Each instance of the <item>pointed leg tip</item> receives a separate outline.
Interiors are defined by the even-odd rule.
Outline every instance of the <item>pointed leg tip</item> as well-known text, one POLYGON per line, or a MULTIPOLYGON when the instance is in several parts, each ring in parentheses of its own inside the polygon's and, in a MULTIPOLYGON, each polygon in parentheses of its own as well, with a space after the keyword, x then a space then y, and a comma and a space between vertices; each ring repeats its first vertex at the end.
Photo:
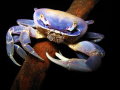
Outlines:
POLYGON ((45 60, 39 56, 34 50, 31 54, 36 57, 42 60, 45 60))
POLYGON ((90 20, 86 21, 87 24, 90 25, 88 24, 93 24, 94 22, 94 20, 90 20))
POLYGON ((40 57, 38 58, 44 61, 44 59, 40 57))
POLYGON ((16 60, 12 57, 14 56, 10 56, 10 58, 13 62, 15 65, 20 66, 22 66, 20 64, 16 62, 16 60))

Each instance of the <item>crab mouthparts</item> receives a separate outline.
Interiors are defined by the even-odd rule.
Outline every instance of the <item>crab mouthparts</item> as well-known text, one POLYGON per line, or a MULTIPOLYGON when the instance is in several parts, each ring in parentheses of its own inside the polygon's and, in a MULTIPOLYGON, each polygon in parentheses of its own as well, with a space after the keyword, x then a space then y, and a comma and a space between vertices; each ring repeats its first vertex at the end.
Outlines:
POLYGON ((47 37, 49 40, 57 43, 63 43, 64 41, 64 35, 63 35, 60 33, 50 32, 47 37))
POLYGON ((55 42, 56 43, 64 43, 64 39, 65 40, 69 37, 78 37, 80 34, 81 33, 80 30, 75 30, 71 32, 67 30, 64 31, 66 32, 62 32, 58 30, 50 29, 50 30, 47 35, 47 38, 51 41, 55 42))

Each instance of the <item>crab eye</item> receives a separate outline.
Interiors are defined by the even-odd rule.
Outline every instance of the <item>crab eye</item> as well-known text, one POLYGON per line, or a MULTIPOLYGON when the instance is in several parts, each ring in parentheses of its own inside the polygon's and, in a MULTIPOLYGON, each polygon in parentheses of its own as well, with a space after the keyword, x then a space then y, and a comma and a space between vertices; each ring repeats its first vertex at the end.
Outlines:
POLYGON ((41 13, 40 15, 40 19, 43 19, 44 17, 41 13))
POLYGON ((70 27, 66 28, 66 31, 67 35, 72 36, 76 36, 80 35, 81 32, 82 31, 77 28, 77 22, 75 20, 72 25, 73 26, 68 26, 70 27))
POLYGON ((40 19, 43 23, 45 26, 49 26, 50 24, 51 23, 47 20, 46 19, 43 14, 40 14, 40 19))
POLYGON ((78 26, 77 25, 77 22, 76 21, 73 23, 74 27, 78 26))
POLYGON ((77 25, 77 22, 75 20, 72 25, 72 26, 69 27, 65 30, 71 31, 69 32, 73 31, 74 27, 75 29, 77 25))

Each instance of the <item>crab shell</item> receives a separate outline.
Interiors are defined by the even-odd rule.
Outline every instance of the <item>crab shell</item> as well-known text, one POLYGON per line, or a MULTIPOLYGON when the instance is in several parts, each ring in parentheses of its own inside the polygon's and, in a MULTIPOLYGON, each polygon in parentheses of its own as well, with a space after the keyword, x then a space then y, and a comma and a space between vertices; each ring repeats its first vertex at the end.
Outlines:
POLYGON ((87 26, 88 27, 86 22, 82 19, 78 17, 62 11, 49 9, 43 8, 41 9, 36 9, 34 13, 34 22, 37 29, 42 33, 51 41, 53 41, 59 43, 72 43, 76 41, 81 37, 84 35, 87 30, 87 26), (49 25, 45 25, 44 22, 43 23, 40 19, 40 15, 43 15, 45 18, 44 19, 49 22, 49 25), (75 28, 72 30, 71 31, 67 30, 70 26, 71 28, 74 22, 77 22, 77 24, 76 28, 75 28))

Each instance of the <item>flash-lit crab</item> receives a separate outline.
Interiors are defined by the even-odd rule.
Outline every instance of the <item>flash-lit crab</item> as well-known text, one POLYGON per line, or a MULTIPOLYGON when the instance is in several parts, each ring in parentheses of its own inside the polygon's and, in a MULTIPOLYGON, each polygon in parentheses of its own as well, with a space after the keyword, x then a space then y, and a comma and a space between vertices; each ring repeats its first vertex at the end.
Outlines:
POLYGON ((74 50, 79 58, 75 58, 69 59, 65 57, 61 54, 56 52, 56 56, 61 59, 59 60, 53 58, 46 52, 47 57, 53 62, 70 70, 84 71, 89 72, 87 71, 92 71, 96 69, 100 66, 101 62, 101 59, 104 55, 104 50, 99 46, 94 43, 95 42, 99 42, 104 36, 100 34, 91 32, 86 32, 88 27, 88 24, 92 24, 94 22, 93 20, 85 21, 82 19, 76 16, 72 15, 68 13, 57 10, 47 9, 46 8, 38 9, 35 8, 34 16, 34 20, 22 19, 18 19, 17 22, 19 24, 18 26, 14 26, 9 29, 6 36, 6 41, 7 53, 10 58, 16 65, 20 66, 21 65, 17 63, 13 57, 14 51, 14 47, 16 51, 24 60, 27 56, 27 55, 25 52, 19 45, 13 43, 20 42, 22 46, 26 51, 30 53, 36 57, 42 59, 40 60, 44 60, 34 51, 34 49, 28 44, 31 43, 30 38, 30 36, 38 39, 43 38, 47 38, 51 41, 58 43, 63 43, 67 45, 73 50, 74 50), (77 42, 77 40, 81 38, 85 33, 86 38, 90 38, 94 40, 89 41, 85 41, 77 42), (83 54, 85 54, 90 57, 88 58, 83 54), (13 36, 11 35, 14 34, 13 36))

